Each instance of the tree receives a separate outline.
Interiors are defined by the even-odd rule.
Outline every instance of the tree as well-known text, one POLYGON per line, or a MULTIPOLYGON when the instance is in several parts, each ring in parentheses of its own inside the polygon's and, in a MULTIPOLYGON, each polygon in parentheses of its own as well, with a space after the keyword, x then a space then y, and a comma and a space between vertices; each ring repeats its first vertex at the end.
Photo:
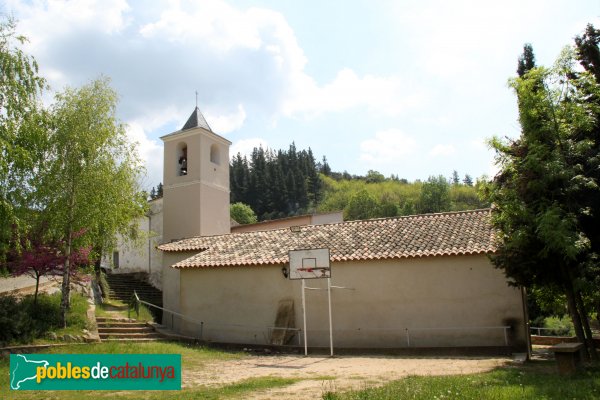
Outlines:
POLYGON ((463 180, 463 183, 468 186, 473 186, 473 181, 472 177, 468 174, 465 174, 465 176, 463 180))
POLYGON ((457 171, 455 169, 452 174, 452 184, 455 185, 455 186, 460 184, 460 179, 457 171))
POLYGON ((66 326, 66 314, 70 304, 70 290, 71 256, 74 249, 93 245, 97 257, 112 247, 117 233, 127 237, 134 231, 132 221, 143 215, 146 205, 145 195, 138 189, 137 180, 144 171, 135 146, 128 141, 124 126, 118 122, 115 115, 117 99, 117 93, 109 87, 108 79, 101 78, 79 89, 68 89, 56 96, 56 101, 51 110, 51 123, 48 134, 48 143, 44 166, 36 183, 36 198, 40 213, 52 239, 62 242, 61 252, 64 256, 61 309, 63 322, 66 326), (82 230, 86 233, 77 236, 82 230))
POLYGON ((419 211, 422 213, 433 213, 445 211, 449 211, 451 208, 451 202, 450 198, 449 185, 446 179, 442 174, 438 176, 430 176, 427 181, 422 186, 419 201, 419 211))
POLYGON ((579 73, 574 68, 574 51, 568 47, 563 52, 552 69, 538 67, 529 69, 521 77, 511 80, 511 85, 517 94, 521 132, 519 139, 504 141, 496 138, 491 141, 500 171, 486 190, 488 198, 494 205, 492 222, 498 230, 498 251, 492 258, 493 263, 504 271, 514 284, 562 292, 566 297, 569 310, 579 340, 586 343, 593 357, 595 352, 585 303, 582 296, 591 266, 597 264, 597 253, 593 250, 596 239, 585 227, 584 221, 597 218, 600 213, 598 180, 590 171, 597 171, 598 132, 596 127, 600 108, 590 98, 599 99, 600 86, 589 71, 579 73), (587 171, 590 162, 594 165, 587 171))
MULTIPOLYGON (((44 276, 53 275, 61 275, 63 266, 65 261, 65 256, 61 253, 61 249, 64 248, 63 244, 58 242, 47 242, 43 239, 45 235, 42 231, 38 231, 33 234, 21 237, 22 242, 21 247, 18 251, 15 247, 9 256, 9 267, 13 275, 18 276, 26 274, 30 276, 36 280, 33 305, 37 304, 40 277, 44 276)), ((90 247, 78 249, 72 253, 70 263, 75 265, 80 264, 85 264, 89 258, 90 247)))
POLYGON ((330 176, 332 171, 327 161, 327 160, 326 156, 323 156, 321 167, 319 171, 321 173, 326 176, 330 176))
POLYGON ((34 129, 39 123, 41 117, 37 99, 45 85, 44 80, 38 74, 38 67, 36 61, 21 50, 20 46, 27 41, 25 37, 16 34, 14 19, 0 19, 0 264, 1 266, 10 248, 20 244, 19 236, 28 230, 27 218, 22 214, 28 212, 28 203, 31 191, 30 179, 36 165, 36 145, 40 139, 38 129, 34 129))
POLYGON ((524 45, 523 52, 518 61, 517 73, 519 77, 523 77, 526 73, 535 67, 535 56, 531 44, 528 43, 524 45))
POLYGON ((376 199, 363 189, 353 194, 347 206, 344 210, 344 220, 358 220, 367 219, 375 217, 379 204, 376 199))
POLYGON ((373 170, 369 170, 367 173, 366 180, 367 183, 378 183, 386 181, 384 175, 377 171, 373 170))
POLYGON ((230 215, 233 220, 240 224, 251 224, 257 222, 257 217, 251 207, 245 204, 239 202, 230 205, 230 215))

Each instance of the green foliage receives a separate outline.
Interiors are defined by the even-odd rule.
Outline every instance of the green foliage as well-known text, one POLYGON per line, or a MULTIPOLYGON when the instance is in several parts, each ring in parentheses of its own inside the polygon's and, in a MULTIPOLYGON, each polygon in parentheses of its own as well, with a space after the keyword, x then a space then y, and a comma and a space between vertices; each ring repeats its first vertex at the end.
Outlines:
POLYGON ((524 45, 523 52, 518 61, 517 73, 519 77, 523 77, 526 73, 535 67, 535 57, 532 46, 532 45, 528 43, 524 45))
MULTIPOLYGON (((60 308, 61 296, 59 292, 52 295, 40 294, 35 305, 33 296, 27 296, 20 300, 9 294, 0 295, 0 345, 6 345, 12 343, 28 343, 37 338, 43 337, 46 332, 58 329, 61 325, 61 317, 60 308)), ((86 327, 87 299, 75 293, 72 297, 72 307, 67 317, 69 326, 80 330, 86 327)))
POLYGON ((427 181, 422 186, 418 204, 418 209, 420 213, 433 213, 451 210, 450 186, 443 175, 436 176, 430 176, 427 181))
MULTIPOLYGON (((115 247, 118 235, 124 239, 136 237, 136 219, 144 215, 147 205, 146 194, 137 187, 144 170, 135 145, 129 142, 124 126, 116 120, 117 93, 109 86, 108 79, 103 78, 77 89, 67 88, 63 93, 59 93, 50 113, 51 117, 43 165, 34 183, 37 207, 41 211, 38 215, 51 238, 65 242, 64 255, 69 256, 74 248, 93 246, 98 268, 101 255, 115 247)), ((64 266, 63 283, 63 315, 69 307, 69 292, 68 277, 70 266, 68 260, 64 266)))
POLYGON ((233 220, 240 224, 249 224, 256 223, 257 219, 256 215, 250 206, 247 205, 240 202, 238 202, 230 205, 230 215, 233 220))
POLYGON ((371 195, 364 189, 353 194, 350 199, 347 206, 344 210, 344 220, 355 220, 374 218, 380 205, 374 197, 371 195))
POLYGON ((249 160, 239 154, 233 157, 230 164, 230 200, 231 204, 239 202, 249 205, 256 213, 259 220, 266 220, 307 213, 314 209, 321 200, 322 192, 322 182, 319 176, 319 168, 323 169, 325 165, 316 163, 311 149, 298 151, 293 142, 288 151, 275 151, 260 147, 253 150, 249 160))
POLYGON ((21 47, 26 42, 26 38, 16 33, 14 20, 0 16, 0 186, 0 268, 9 249, 17 244, 22 233, 27 231, 29 226, 26 209, 30 204, 32 170, 37 166, 39 142, 43 140, 37 127, 43 117, 39 110, 38 98, 46 83, 38 74, 38 66, 35 60, 22 51, 21 47))
POLYGON ((103 299, 107 300, 109 299, 110 287, 106 277, 106 272, 105 274, 102 270, 98 276, 98 274, 95 276, 99 277, 98 282, 99 285, 102 293, 101 294, 103 299))
POLYGON ((593 346, 584 296, 600 298, 598 290, 597 260, 600 249, 600 190, 598 183, 600 176, 600 83, 594 66, 586 62, 586 56, 596 57, 600 40, 600 33, 589 26, 584 37, 578 38, 579 54, 569 47, 564 49, 552 68, 535 67, 533 54, 527 46, 519 64, 519 77, 509 81, 518 98, 521 137, 514 141, 494 139, 489 143, 496 151, 496 161, 501 170, 491 184, 483 188, 488 200, 494 204, 493 223, 498 230, 499 247, 492 260, 496 266, 503 269, 508 277, 519 285, 557 291, 565 295, 579 340, 587 338, 589 347, 593 346), (586 70, 582 71, 574 66, 577 57, 586 70))
MULTIPOLYGON (((419 182, 407 183, 399 179, 390 179, 377 183, 367 183, 365 179, 334 179, 330 177, 320 176, 323 181, 324 195, 318 209, 322 212, 344 210, 345 215, 357 215, 354 211, 349 212, 350 199, 356 194, 365 190, 375 201, 374 207, 367 215, 374 217, 391 217, 405 215, 413 215, 420 211, 420 202, 423 184, 419 182)), ((456 211, 489 207, 489 203, 480 198, 475 187, 460 184, 456 185, 447 185, 448 189, 449 203, 445 204, 446 208, 439 211, 456 211)))
POLYGON ((574 335, 574 327, 572 322, 570 319, 563 316, 564 317, 549 317, 545 318, 543 327, 550 329, 543 331, 543 335, 556 336, 570 336, 574 335))
POLYGON ((385 179, 384 175, 377 171, 371 170, 369 170, 366 175, 366 179, 365 179, 367 183, 380 183, 385 181, 385 179))

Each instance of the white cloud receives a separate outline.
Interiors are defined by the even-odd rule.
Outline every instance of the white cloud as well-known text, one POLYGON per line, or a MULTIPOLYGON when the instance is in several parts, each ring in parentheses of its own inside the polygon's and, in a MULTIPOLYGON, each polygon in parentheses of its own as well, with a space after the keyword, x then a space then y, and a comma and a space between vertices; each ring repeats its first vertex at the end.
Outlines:
POLYGON ((171 2, 170 7, 164 10, 157 21, 145 24, 138 30, 145 39, 164 38, 172 42, 202 42, 223 52, 230 50, 235 47, 258 49, 262 43, 256 22, 258 12, 252 10, 245 12, 239 10, 222 1, 200 1, 196 2, 171 2))
POLYGON ((454 145, 450 144, 438 144, 431 149, 429 153, 430 156, 435 157, 444 156, 448 156, 454 154, 456 151, 454 145))
POLYGON ((382 131, 376 133, 374 138, 363 141, 360 145, 360 160, 375 164, 386 164, 396 162, 403 156, 410 155, 416 151, 418 146, 416 140, 397 129, 390 129, 382 131))
POLYGON ((417 91, 408 90, 408 84, 396 76, 386 77, 379 77, 371 75, 360 77, 351 69, 345 68, 340 71, 332 82, 321 87, 316 84, 313 79, 307 76, 298 76, 293 94, 284 102, 284 113, 288 115, 300 114, 314 116, 329 112, 337 112, 347 110, 356 107, 363 107, 377 114, 397 115, 421 103, 425 96, 417 91))
POLYGON ((162 181, 163 177, 163 146, 156 140, 152 140, 148 138, 142 126, 138 123, 129 123, 127 129, 127 135, 131 142, 137 143, 138 152, 140 157, 145 161, 146 173, 146 179, 142 184, 145 188, 150 189, 146 186, 153 186, 162 181))
POLYGON ((265 149, 269 146, 266 140, 262 138, 247 138, 249 139, 238 140, 231 146, 230 151, 230 158, 236 157, 239 152, 243 156, 249 156, 252 152, 254 148, 261 147, 265 149))
POLYGON ((213 114, 210 110, 203 113, 213 131, 219 134, 226 134, 240 129, 243 125, 246 118, 246 113, 243 105, 239 104, 236 111, 228 114, 218 113, 213 114))

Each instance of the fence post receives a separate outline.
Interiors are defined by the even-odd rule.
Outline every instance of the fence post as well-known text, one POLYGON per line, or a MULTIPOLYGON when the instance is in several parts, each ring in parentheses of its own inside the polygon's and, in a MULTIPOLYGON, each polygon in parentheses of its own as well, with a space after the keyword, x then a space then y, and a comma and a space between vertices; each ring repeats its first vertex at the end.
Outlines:
POLYGON ((409 329, 407 328, 405 328, 406 333, 407 347, 410 347, 410 340, 409 329))
POLYGON ((200 326, 200 339, 202 342, 203 338, 203 321, 201 321, 200 326))

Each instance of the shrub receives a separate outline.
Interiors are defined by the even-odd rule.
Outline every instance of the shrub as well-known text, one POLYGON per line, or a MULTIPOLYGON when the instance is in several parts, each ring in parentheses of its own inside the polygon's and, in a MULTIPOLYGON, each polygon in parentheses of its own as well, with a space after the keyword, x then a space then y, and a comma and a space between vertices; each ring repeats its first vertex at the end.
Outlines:
MULTIPOLYGON (((60 310, 61 292, 52 295, 40 294, 35 305, 33 295, 27 296, 20 300, 11 294, 0 294, 0 346, 15 342, 20 343, 27 343, 37 338, 44 336, 47 332, 61 328, 61 317, 60 310)), ((86 316, 87 306, 87 299, 76 292, 71 295, 71 308, 67 316, 67 323, 70 328, 82 329, 86 327, 87 320, 86 316)))
POLYGON ((574 336, 574 329, 572 321, 567 317, 547 317, 544 321, 544 327, 549 329, 544 332, 545 335, 554 336, 574 336))
POLYGON ((102 298, 105 299, 109 299, 109 294, 110 288, 108 282, 106 278, 106 274, 102 271, 99 275, 99 285, 102 293, 102 298))

